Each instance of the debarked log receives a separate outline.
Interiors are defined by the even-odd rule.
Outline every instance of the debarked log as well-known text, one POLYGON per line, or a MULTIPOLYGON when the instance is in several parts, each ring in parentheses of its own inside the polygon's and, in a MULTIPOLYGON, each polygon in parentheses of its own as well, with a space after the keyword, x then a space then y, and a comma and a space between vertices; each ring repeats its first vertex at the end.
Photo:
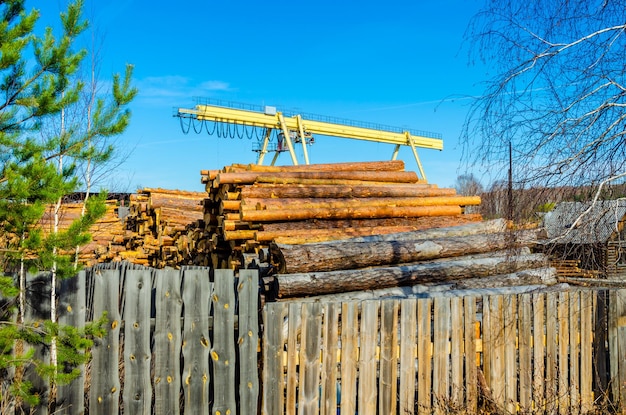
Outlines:
POLYGON ((386 206, 376 207, 366 207, 343 208, 311 209, 283 210, 242 210, 240 216, 240 220, 254 222, 268 222, 298 220, 317 219, 380 218, 405 217, 444 216, 460 215, 462 212, 461 206, 427 206, 393 207, 386 206))
POLYGON ((292 185, 254 184, 256 185, 243 186, 241 190, 241 199, 254 198, 361 198, 384 197, 419 197, 442 196, 452 196, 456 194, 456 190, 452 188, 439 188, 424 184, 404 184, 343 186, 339 185, 322 185, 314 186, 292 185))
POLYGON ((252 171, 228 173, 219 173, 213 183, 213 187, 216 188, 223 184, 251 184, 259 181, 267 183, 287 183, 293 180, 346 180, 351 181, 374 182, 416 183, 420 180, 415 172, 395 171, 331 171, 285 172, 277 172, 273 173, 265 172, 256 172, 252 171))
POLYGON ((327 271, 362 268, 374 266, 398 264, 490 252, 535 244, 537 240, 537 231, 524 231, 514 233, 482 234, 423 240, 406 240, 363 242, 342 241, 334 243, 319 243, 296 245, 270 244, 271 263, 277 268, 279 273, 298 273, 316 271, 327 271))
POLYGON ((494 255, 489 257, 466 259, 462 257, 443 261, 424 262, 412 264, 352 270, 345 270, 322 272, 300 273, 276 275, 275 284, 271 291, 280 298, 287 297, 303 296, 376 289, 428 282, 442 282, 516 272, 521 270, 544 267, 548 266, 548 258, 543 254, 529 254, 520 256, 494 255))
POLYGON ((327 208, 343 208, 369 206, 373 207, 382 206, 392 206, 396 207, 407 206, 439 206, 450 205, 463 206, 480 205, 481 201, 480 196, 433 196, 429 197, 409 197, 396 198, 390 197, 386 198, 334 199, 298 198, 276 199, 252 199, 244 200, 240 207, 243 209, 262 210, 269 210, 327 208))

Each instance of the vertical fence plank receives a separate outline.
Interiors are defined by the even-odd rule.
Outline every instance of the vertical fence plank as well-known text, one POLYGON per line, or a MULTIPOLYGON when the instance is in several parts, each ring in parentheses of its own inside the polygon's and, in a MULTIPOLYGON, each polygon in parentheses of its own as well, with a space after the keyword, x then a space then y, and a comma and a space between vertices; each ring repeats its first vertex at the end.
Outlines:
POLYGON ((109 415, 118 414, 119 410, 120 379, 119 370, 120 326, 119 297, 121 276, 119 269, 96 270, 93 274, 94 291, 98 294, 94 296, 94 316, 98 317, 107 312, 109 326, 107 332, 102 338, 97 339, 92 350, 90 396, 89 413, 93 415, 109 415))
MULTIPOLYGON (((76 276, 66 279, 60 281, 59 294, 58 310, 59 324, 71 326, 81 329, 84 328, 86 320, 86 271, 82 270, 76 276)), ((80 374, 70 383, 66 385, 59 385, 57 392, 57 408, 56 413, 60 414, 84 414, 85 410, 85 399, 84 395, 85 377, 85 365, 76 366, 80 370, 80 374)))
POLYGON ((397 405, 397 380, 398 348, 397 343, 398 311, 398 300, 387 300, 381 302, 380 337, 380 358, 379 381, 379 413, 395 414, 397 405))
POLYGON ((503 328, 504 357, 503 361, 504 365, 505 391, 505 407, 509 413, 515 412, 518 401, 517 390, 518 392, 518 361, 516 353, 516 344, 515 339, 518 338, 517 327, 517 296, 511 295, 509 296, 502 296, 503 302, 503 317, 504 321, 503 328))
POLYGON ((164 269, 156 272, 155 279, 155 311, 154 352, 154 376, 155 402, 154 409, 155 415, 178 415, 180 411, 180 393, 181 387, 180 364, 182 332, 181 322, 182 310, 182 299, 180 287, 181 279, 179 271, 172 269, 164 269))
POLYGON ((301 336, 302 348, 300 364, 299 415, 314 415, 319 413, 320 358, 322 309, 319 302, 304 304, 302 308, 302 331, 301 336))
POLYGON ((320 411, 322 415, 336 415, 337 411, 337 366, 338 344, 338 325, 340 304, 332 302, 324 304, 323 343, 322 375, 321 376, 322 383, 320 411))
POLYGON ((589 291, 581 292, 581 318, 580 359, 581 363, 580 368, 580 376, 581 384, 580 388, 581 406, 581 411, 583 414, 590 413, 593 408, 593 380, 594 376, 593 365, 593 344, 594 338, 593 321, 593 317, 595 313, 593 307, 595 293, 589 291))
POLYGON ((539 410, 545 409, 545 375, 546 377, 545 367, 545 294, 533 294, 533 384, 533 400, 536 408, 539 410))
POLYGON ((569 294, 561 291, 558 295, 557 317, 558 323, 558 357, 557 361, 558 367, 557 389, 558 393, 558 398, 557 402, 560 414, 565 414, 569 412, 570 383, 569 376, 569 366, 568 359, 571 357, 569 353, 569 345, 570 341, 569 336, 569 294))
POLYGON ((464 368, 463 351, 464 353, 463 316, 463 297, 455 297, 451 299, 451 329, 450 333, 451 373, 450 399, 453 407, 465 407, 465 400, 463 383, 464 368))
POLYGON ((404 415, 410 415, 415 413, 416 387, 416 373, 415 369, 417 348, 416 338, 417 328, 417 303, 415 299, 408 299, 401 302, 400 331, 400 374, 399 385, 400 389, 399 394, 399 412, 404 415))
POLYGON ((626 407, 626 365, 624 362, 624 356, 626 356, 626 290, 621 289, 611 291, 609 306, 610 313, 609 324, 610 368, 611 376, 611 380, 613 388, 613 399, 616 405, 626 407))
POLYGON ((235 335, 234 329, 236 304, 235 299, 235 292, 234 271, 229 269, 215 270, 214 281, 214 291, 211 297, 214 312, 213 339, 210 353, 213 366, 213 414, 230 414, 234 415, 237 413, 236 402, 235 374, 236 364, 235 335))
POLYGON ((434 401, 436 401, 435 409, 435 413, 443 413, 446 407, 449 403, 450 393, 450 380, 449 376, 450 368, 450 350, 449 346, 450 332, 450 298, 446 297, 438 297, 434 299, 433 324, 433 346, 434 350, 433 359, 433 389, 434 401))
POLYGON ((418 396, 417 405, 419 413, 430 413, 432 406, 435 402, 432 395, 432 365, 433 353, 431 339, 432 299, 428 298, 418 300, 418 317, 417 338, 418 346, 417 350, 418 366, 418 396))
POLYGON ((478 375, 477 371, 476 346, 476 326, 477 322, 476 309, 476 297, 466 297, 464 300, 464 339, 465 361, 465 374, 466 406, 469 413, 476 413, 478 409, 478 394, 477 383, 478 375))
POLYGON ((581 385, 580 370, 580 351, 581 327, 580 323, 581 315, 581 292, 570 292, 569 305, 569 326, 570 348, 569 370, 570 376, 570 396, 569 409, 571 414, 575 415, 580 413, 580 389, 581 385))
POLYGON ((557 409, 558 395, 557 359, 558 355, 557 296, 558 293, 550 292, 546 294, 546 379, 546 386, 545 397, 547 404, 547 411, 553 413, 557 409))
POLYGON ((358 398, 358 412, 364 414, 372 414, 376 413, 377 405, 377 374, 376 347, 378 343, 378 310, 379 302, 375 301, 366 301, 362 303, 361 320, 360 343, 359 365, 358 398))
POLYGON ((482 323, 481 327, 482 331, 482 343, 483 373, 486 386, 491 386, 491 360, 493 344, 491 332, 490 328, 491 326, 490 297, 484 296, 482 299, 482 323))
POLYGON ((286 316, 286 306, 281 303, 270 303, 265 305, 263 313, 263 317, 265 329, 263 333, 263 384, 262 415, 278 415, 284 413, 284 384, 285 380, 283 374, 283 347, 284 343, 283 336, 283 322, 286 316))
POLYGON ((239 365, 239 386, 240 414, 257 414, 259 391, 258 353, 257 353, 259 337, 258 310, 259 305, 258 280, 258 270, 248 269, 241 269, 239 273, 238 296, 238 324, 239 332, 238 343, 240 360, 239 365))
MULTIPOLYGON (((42 325, 44 320, 50 320, 51 273, 46 272, 35 274, 27 273, 26 277, 27 295, 25 310, 24 322, 26 325, 36 329, 42 325)), ((40 401, 38 405, 31 406, 24 402, 21 410, 32 415, 43 415, 48 414, 48 404, 50 397, 50 386, 49 381, 43 378, 37 373, 35 365, 30 364, 25 367, 24 374, 24 379, 31 383, 31 391, 39 396, 40 401)), ((25 345, 24 353, 33 353, 32 358, 37 360, 46 364, 50 364, 50 355, 49 348, 41 344, 35 346, 25 345)))
POLYGON ((359 336, 358 315, 358 304, 355 302, 342 303, 341 328, 341 358, 340 371, 341 369, 340 409, 341 413, 353 414, 357 414, 356 402, 357 369, 359 356, 358 341, 359 336))
POLYGON ((152 390, 150 374, 151 357, 150 336, 151 282, 151 272, 148 268, 143 270, 127 270, 125 281, 126 304, 124 310, 124 388, 123 393, 124 411, 128 413, 148 415, 152 413, 152 390))
POLYGON ((518 305, 519 311, 518 315, 519 317, 519 402, 521 412, 530 412, 532 409, 532 378, 533 374, 532 370, 532 351, 531 347, 532 329, 531 303, 532 299, 530 294, 524 294, 519 297, 518 305))
POLYGON ((209 364, 209 352, 211 347, 208 329, 209 324, 210 302, 212 294, 212 283, 210 283, 208 270, 199 269, 183 269, 183 283, 184 319, 182 352, 184 360, 183 375, 183 383, 185 412, 202 415, 207 415, 210 409, 209 388, 210 381, 209 364))
POLYGON ((484 331, 489 333, 489 350, 485 352, 484 359, 489 362, 490 384, 493 399, 499 408, 505 408, 506 397, 505 390, 506 386, 504 357, 505 355, 504 320, 503 315, 503 300, 502 296, 497 295, 489 297, 489 307, 483 306, 483 313, 488 315, 488 319, 489 325, 485 324, 484 331))
POLYGON ((301 324, 302 304, 295 302, 288 305, 287 334, 287 350, 286 373, 286 407, 285 414, 296 414, 298 406, 298 386, 299 382, 298 375, 298 367, 300 363, 301 344, 299 344, 301 329, 301 324))

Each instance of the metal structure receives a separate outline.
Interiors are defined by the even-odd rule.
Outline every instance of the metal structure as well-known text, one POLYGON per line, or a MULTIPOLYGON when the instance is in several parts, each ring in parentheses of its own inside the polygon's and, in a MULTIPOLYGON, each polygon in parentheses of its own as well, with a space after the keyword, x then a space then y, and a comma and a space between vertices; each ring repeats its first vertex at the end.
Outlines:
MULTIPOLYGON (((396 159, 401 146, 410 146, 416 161, 421 179, 426 180, 422 165, 416 147, 443 150, 443 141, 438 134, 412 130, 404 130, 393 127, 370 123, 361 123, 348 120, 289 112, 282 112, 271 106, 256 106, 220 101, 205 101, 196 105, 193 109, 179 108, 174 115, 180 117, 184 132, 188 132, 192 122, 214 122, 212 133, 207 126, 209 135, 218 130, 218 135, 243 136, 244 132, 238 133, 238 128, 263 129, 258 137, 261 144, 257 150, 259 155, 257 164, 263 164, 265 156, 270 151, 276 152, 270 165, 274 165, 280 152, 289 151, 293 164, 298 165, 294 144, 301 143, 305 164, 309 164, 307 145, 314 143, 314 134, 342 138, 347 138, 395 145, 391 159, 396 159), (276 132, 277 144, 274 148, 270 149, 270 142, 273 132, 276 132), (184 119, 188 120, 187 129, 183 123, 184 119), (224 130, 224 124, 228 125, 224 130)), ((197 133, 203 129, 201 124, 199 131, 194 123, 194 129, 197 133)), ((245 132, 249 139, 254 134, 245 132)))

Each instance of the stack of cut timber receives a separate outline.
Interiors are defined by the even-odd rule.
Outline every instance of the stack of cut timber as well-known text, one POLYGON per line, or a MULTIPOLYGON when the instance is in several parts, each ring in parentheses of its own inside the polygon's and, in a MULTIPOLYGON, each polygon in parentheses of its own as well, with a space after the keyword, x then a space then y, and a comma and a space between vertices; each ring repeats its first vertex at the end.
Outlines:
POLYGON ((282 298, 376 290, 385 296, 385 290, 401 286, 440 283, 456 283, 465 289, 517 285, 548 285, 556 283, 556 269, 549 267, 548 257, 543 254, 532 254, 529 248, 537 243, 539 230, 512 231, 507 229, 505 220, 495 220, 439 229, 416 231, 384 236, 347 239, 330 242, 291 245, 274 243, 270 247, 268 260, 277 268, 277 274, 266 278, 268 298, 282 298))
POLYGON ((127 231, 124 244, 126 249, 118 254, 120 259, 160 268, 166 266, 172 266, 176 267, 191 262, 190 258, 188 234, 190 229, 202 226, 203 211, 202 202, 207 195, 203 192, 145 188, 132 195, 130 199, 129 213, 125 220, 127 231))
MULTIPOLYGON (((117 201, 107 201, 107 206, 105 214, 91 227, 89 231, 92 237, 92 241, 86 245, 78 247, 78 261, 83 264, 89 266, 99 262, 105 262, 114 259, 122 249, 123 251, 125 231, 122 221, 118 218, 117 209, 117 201)), ((71 224, 83 214, 83 209, 84 203, 78 202, 76 203, 65 203, 61 205, 58 214, 58 230, 67 230, 71 224)), ((46 210, 40 222, 41 229, 45 235, 49 234, 54 231, 54 217, 55 205, 49 205, 46 210)), ((70 252, 61 252, 64 254, 75 254, 74 249, 70 252)))
POLYGON ((289 166, 232 165, 219 171, 207 170, 202 172, 208 195, 204 206, 205 240, 197 243, 205 249, 200 254, 211 261, 207 264, 216 267, 245 267, 247 255, 262 252, 272 242, 297 244, 335 240, 353 236, 376 235, 456 225, 481 220, 480 215, 463 215, 464 206, 481 204, 479 196, 459 196, 453 188, 442 188, 420 181, 415 172, 405 171, 403 161, 343 163, 289 166))

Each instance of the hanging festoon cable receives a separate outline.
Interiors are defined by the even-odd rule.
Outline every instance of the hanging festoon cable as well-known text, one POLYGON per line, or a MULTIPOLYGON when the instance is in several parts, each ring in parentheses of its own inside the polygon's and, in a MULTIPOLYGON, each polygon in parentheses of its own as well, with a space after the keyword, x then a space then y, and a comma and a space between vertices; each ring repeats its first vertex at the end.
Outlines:
POLYGON ((205 121, 201 120, 196 121, 198 120, 193 119, 192 122, 193 128, 196 133, 197 134, 201 133, 204 125, 205 121))
POLYGON ((179 117, 181 129, 184 135, 188 134, 189 131, 191 127, 191 123, 193 122, 193 119, 189 117, 179 117))
POLYGON ((210 136, 216 133, 216 126, 217 122, 213 122, 207 121, 205 120, 204 122, 207 134, 210 136), (211 124, 213 125, 213 129, 211 130, 209 130, 209 124, 211 124))

